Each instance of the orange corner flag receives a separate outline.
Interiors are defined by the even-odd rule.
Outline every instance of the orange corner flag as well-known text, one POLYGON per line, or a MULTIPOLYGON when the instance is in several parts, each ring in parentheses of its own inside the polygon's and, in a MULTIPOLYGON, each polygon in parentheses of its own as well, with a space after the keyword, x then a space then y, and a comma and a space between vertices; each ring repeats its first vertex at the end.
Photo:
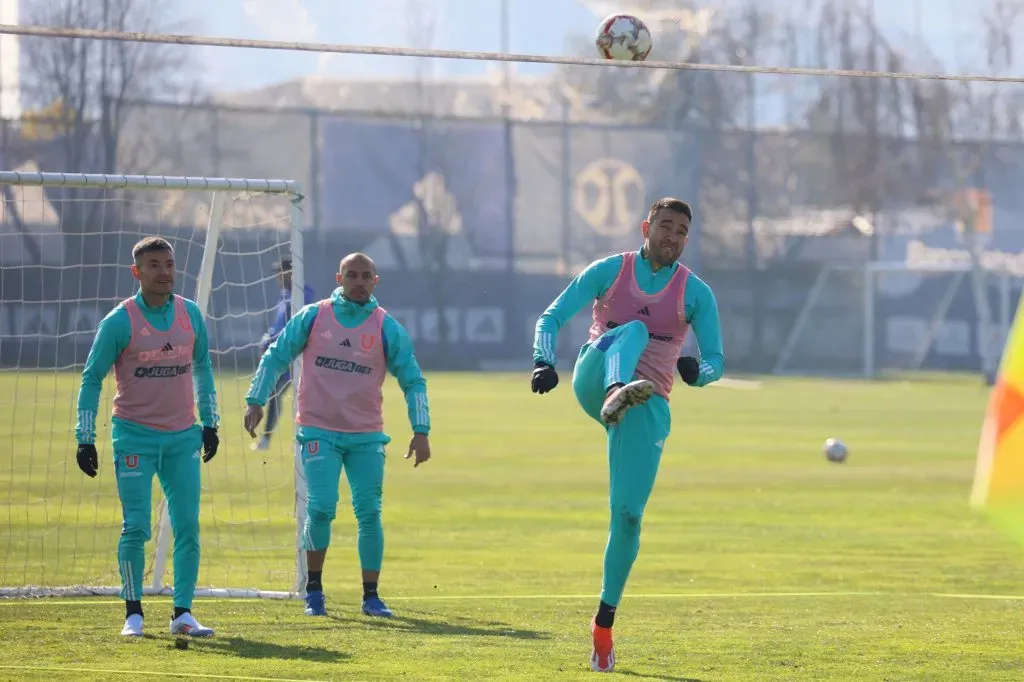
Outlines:
POLYGON ((983 509, 995 524, 1024 544, 1024 311, 1024 296, 1022 296, 1004 350, 996 383, 991 392, 981 433, 971 503, 975 508, 983 509))

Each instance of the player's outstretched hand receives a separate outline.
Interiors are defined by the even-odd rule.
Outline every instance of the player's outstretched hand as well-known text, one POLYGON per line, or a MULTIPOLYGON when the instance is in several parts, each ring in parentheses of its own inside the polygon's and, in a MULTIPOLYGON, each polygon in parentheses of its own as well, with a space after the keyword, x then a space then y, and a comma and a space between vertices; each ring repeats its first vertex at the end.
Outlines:
POLYGON ((254 404, 250 404, 247 409, 244 418, 244 427, 251 437, 256 438, 257 436, 255 429, 261 422, 263 418, 263 410, 262 406, 254 404))
POLYGON ((212 427, 204 426, 202 432, 202 441, 204 454, 203 458, 203 462, 209 462, 217 453, 219 446, 219 437, 216 428, 212 427))
POLYGON ((699 362, 696 358, 688 356, 680 357, 677 361, 677 368, 682 379, 685 383, 692 386, 698 381, 700 374, 699 362))
POLYGON ((546 363, 541 362, 537 362, 533 371, 531 378, 531 388, 534 393, 544 394, 552 390, 558 385, 559 379, 558 375, 554 367, 546 363))
POLYGON ((429 440, 427 435, 422 433, 418 433, 413 435, 407 452, 404 457, 406 460, 413 456, 415 459, 414 468, 429 460, 431 456, 429 440))
POLYGON ((77 450, 76 457, 79 468, 88 476, 93 478, 96 477, 98 469, 98 455, 94 444, 79 444, 77 450))

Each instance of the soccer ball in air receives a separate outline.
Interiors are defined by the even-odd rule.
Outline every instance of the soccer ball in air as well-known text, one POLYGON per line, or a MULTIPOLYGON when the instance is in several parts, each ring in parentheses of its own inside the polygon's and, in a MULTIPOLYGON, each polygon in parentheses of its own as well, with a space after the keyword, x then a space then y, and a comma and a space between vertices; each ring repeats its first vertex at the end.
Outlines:
POLYGON ((845 461, 848 455, 848 451, 846 445, 838 439, 834 438, 828 438, 824 444, 823 450, 826 457, 830 462, 841 463, 845 461))
POLYGON ((652 49, 652 39, 649 29, 642 20, 635 16, 626 14, 614 14, 609 16, 599 25, 595 39, 595 43, 601 56, 611 60, 644 61, 652 49))

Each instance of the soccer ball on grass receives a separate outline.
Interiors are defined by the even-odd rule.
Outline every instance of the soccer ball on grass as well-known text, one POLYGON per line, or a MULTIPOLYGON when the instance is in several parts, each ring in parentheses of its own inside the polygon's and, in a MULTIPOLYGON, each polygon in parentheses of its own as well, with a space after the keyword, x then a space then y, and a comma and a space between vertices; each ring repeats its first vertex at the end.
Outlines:
POLYGON ((599 25, 595 41, 599 54, 606 59, 613 60, 644 61, 652 49, 652 39, 649 29, 642 20, 635 16, 626 14, 614 14, 609 16, 599 25))
POLYGON ((834 438, 828 438, 824 444, 823 450, 826 457, 829 461, 836 463, 841 463, 845 461, 848 455, 848 450, 844 443, 838 439, 834 438))

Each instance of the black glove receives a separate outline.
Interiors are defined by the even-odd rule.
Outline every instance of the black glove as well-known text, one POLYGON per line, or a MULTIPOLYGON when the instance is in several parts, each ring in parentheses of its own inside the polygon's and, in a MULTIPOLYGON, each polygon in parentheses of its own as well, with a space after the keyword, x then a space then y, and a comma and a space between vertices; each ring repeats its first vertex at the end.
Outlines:
POLYGON ((208 462, 216 455, 219 445, 219 439, 216 428, 204 426, 202 432, 202 441, 204 454, 203 458, 203 462, 208 462))
POLYGON ((94 444, 79 444, 76 455, 77 463, 82 472, 91 477, 96 477, 98 469, 98 458, 97 451, 94 444))
POLYGON ((680 357, 677 361, 677 368, 681 378, 687 384, 692 386, 699 378, 700 372, 699 363, 696 358, 688 356, 680 357))
POLYGON ((554 389, 558 384, 559 379, 554 367, 546 363, 541 362, 537 362, 531 377, 531 388, 534 393, 544 394, 554 389))

